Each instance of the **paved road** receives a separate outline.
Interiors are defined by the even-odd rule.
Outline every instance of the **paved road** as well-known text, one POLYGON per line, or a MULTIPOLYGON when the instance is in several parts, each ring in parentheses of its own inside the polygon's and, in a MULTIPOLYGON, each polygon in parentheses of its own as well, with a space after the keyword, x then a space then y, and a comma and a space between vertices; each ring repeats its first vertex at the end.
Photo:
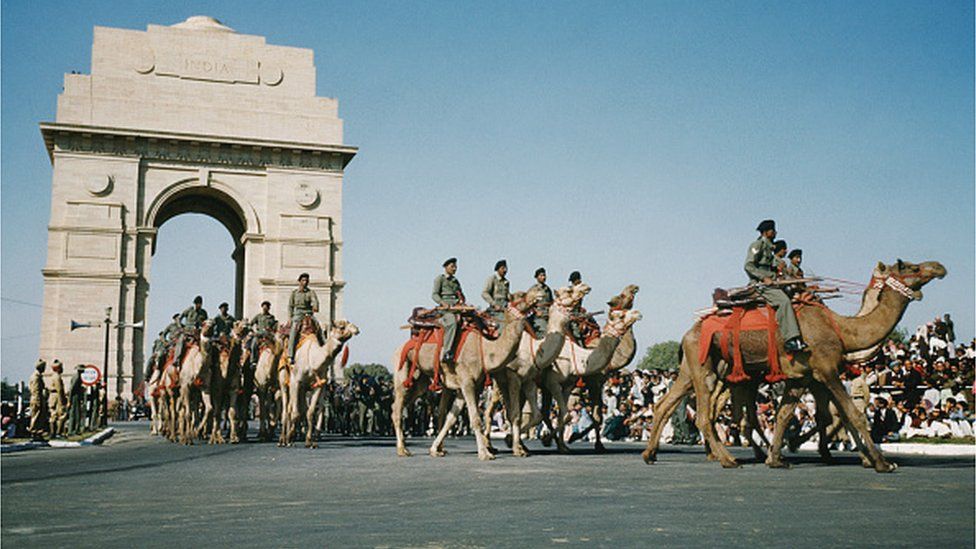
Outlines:
POLYGON ((972 458, 900 458, 898 472, 885 476, 861 468, 855 458, 846 457, 836 466, 822 466, 809 455, 800 455, 793 470, 769 470, 759 463, 728 471, 705 461, 700 449, 666 449, 657 465, 643 465, 637 444, 614 445, 607 454, 597 455, 576 444, 576 454, 562 457, 530 442, 535 455, 523 460, 504 453, 495 462, 478 462, 472 439, 448 442, 449 456, 437 460, 423 454, 427 441, 413 441, 416 458, 396 459, 391 439, 327 439, 318 450, 280 449, 271 444, 181 447, 147 435, 145 424, 123 426, 119 434, 101 447, 36 450, 2 457, 2 543, 10 546, 78 546, 125 547, 210 545, 273 546, 543 546, 564 544, 606 546, 814 546, 913 545, 955 547, 974 547, 974 464, 972 458))

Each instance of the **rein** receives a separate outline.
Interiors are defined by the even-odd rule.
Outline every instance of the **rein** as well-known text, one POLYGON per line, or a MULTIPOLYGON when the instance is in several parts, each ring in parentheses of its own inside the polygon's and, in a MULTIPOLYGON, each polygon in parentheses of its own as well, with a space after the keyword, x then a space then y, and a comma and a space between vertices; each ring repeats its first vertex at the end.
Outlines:
POLYGON ((882 290, 887 286, 905 297, 911 301, 917 300, 915 291, 910 288, 904 281, 903 277, 888 274, 883 278, 873 277, 868 285, 875 289, 882 290))

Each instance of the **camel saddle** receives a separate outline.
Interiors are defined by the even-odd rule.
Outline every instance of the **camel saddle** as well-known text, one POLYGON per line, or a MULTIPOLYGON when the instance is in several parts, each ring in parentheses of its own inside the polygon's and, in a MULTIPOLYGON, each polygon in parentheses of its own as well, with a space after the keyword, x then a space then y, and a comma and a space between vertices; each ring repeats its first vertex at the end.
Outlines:
MULTIPOLYGON (((444 329, 438 322, 442 311, 418 307, 413 309, 408 321, 411 331, 411 337, 402 349, 398 369, 405 364, 410 353, 414 353, 414 359, 411 364, 411 370, 404 383, 405 388, 411 388, 413 381, 413 375, 418 363, 420 349, 425 344, 434 344, 436 359, 433 378, 429 390, 440 391, 440 363, 444 342, 444 329)), ((496 322, 486 312, 475 310, 469 311, 456 311, 460 318, 458 327, 459 335, 454 343, 453 356, 459 356, 467 337, 472 333, 478 333, 487 340, 495 340, 500 336, 496 322)))
POLYGON ((779 354, 777 345, 778 335, 778 326, 774 309, 768 305, 759 306, 751 304, 749 308, 742 306, 734 306, 725 314, 718 312, 710 314, 702 319, 699 340, 699 363, 704 363, 709 353, 715 334, 719 336, 719 347, 723 360, 733 365, 732 371, 725 379, 730 383, 739 383, 750 379, 744 370, 740 344, 742 332, 763 331, 767 332, 767 361, 769 365, 769 371, 765 377, 767 382, 772 383, 785 379, 779 364, 779 354))

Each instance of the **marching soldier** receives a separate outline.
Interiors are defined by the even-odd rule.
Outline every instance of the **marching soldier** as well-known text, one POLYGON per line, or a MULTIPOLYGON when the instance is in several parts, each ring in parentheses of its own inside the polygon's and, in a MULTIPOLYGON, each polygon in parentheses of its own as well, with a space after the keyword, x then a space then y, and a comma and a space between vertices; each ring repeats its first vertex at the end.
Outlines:
POLYGON ((273 314, 270 313, 271 304, 268 300, 261 303, 261 312, 254 316, 248 325, 254 335, 251 339, 250 346, 250 354, 252 364, 256 364, 258 359, 259 345, 260 339, 273 335, 277 327, 277 321, 273 314))
POLYGON ((31 414, 31 418, 28 431, 31 436, 36 439, 42 439, 44 430, 44 421, 48 418, 47 399, 45 394, 46 390, 44 379, 44 372, 46 368, 46 362, 39 358, 35 365, 35 372, 29 377, 29 386, 30 398, 29 405, 31 414))
POLYGON ((228 313, 229 304, 224 302, 219 305, 219 314, 214 318, 213 337, 218 338, 223 335, 229 337, 230 337, 235 320, 233 316, 228 313))
POLYGON ((537 336, 540 336, 546 332, 548 324, 549 314, 549 309, 554 300, 553 293, 549 286, 546 284, 547 276, 545 268, 540 267, 535 272, 536 283, 529 290, 541 296, 534 309, 530 320, 534 331, 537 336))
POLYGON ((69 425, 69 434, 74 435, 79 434, 83 431, 85 422, 85 388, 81 376, 85 366, 79 364, 76 368, 76 372, 72 377, 70 383, 69 396, 70 394, 69 409, 70 416, 69 425))
POLYGON ((773 240, 777 234, 774 220, 764 220, 756 227, 760 234, 759 238, 751 244, 748 250, 744 268, 759 295, 775 309, 780 334, 785 342, 784 346, 787 351, 796 352, 804 350, 806 346, 801 337, 795 314, 791 305, 791 300, 783 290, 771 285, 776 276, 773 240))
MULTIPOLYGON (((206 310, 202 308, 203 298, 198 295, 193 299, 193 305, 184 310, 178 317, 182 327, 180 334, 186 331, 190 331, 199 330, 208 318, 206 310)), ((178 337, 174 355, 177 365, 181 359, 184 345, 184 337, 178 337)))
MULTIPOLYGON (((460 283, 455 277, 457 270, 457 258, 448 258, 442 265, 445 272, 435 278, 432 293, 432 298, 439 306, 447 308, 456 305, 464 305, 465 299, 460 283)), ((439 322, 444 330, 441 361, 447 363, 453 363, 454 342, 457 331, 458 316, 455 312, 446 311, 441 314, 439 322)))
POLYGON ((294 365, 294 357, 301 325, 305 316, 311 316, 314 323, 314 313, 319 312, 319 301, 316 293, 308 287, 309 279, 309 273, 301 273, 298 278, 298 288, 293 290, 289 300, 288 311, 288 315, 291 320, 291 324, 289 342, 289 362, 294 365))
POLYGON ((65 435, 65 426, 67 415, 65 410, 67 402, 62 375, 62 365, 60 361, 55 359, 52 364, 52 370, 53 374, 50 379, 51 382, 48 397, 48 405, 50 413, 50 421, 51 427, 50 432, 52 438, 65 435))
POLYGON ((507 261, 503 259, 496 262, 495 267, 495 273, 486 280, 481 296, 488 304, 488 311, 492 316, 498 320, 504 319, 504 312, 510 300, 510 291, 509 281, 506 277, 507 271, 507 261))

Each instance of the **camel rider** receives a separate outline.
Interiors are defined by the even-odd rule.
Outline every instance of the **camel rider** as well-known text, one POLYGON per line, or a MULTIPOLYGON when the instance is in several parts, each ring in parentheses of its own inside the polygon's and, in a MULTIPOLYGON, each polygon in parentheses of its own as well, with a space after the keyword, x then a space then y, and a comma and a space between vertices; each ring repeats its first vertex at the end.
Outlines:
POLYGON ((309 273, 301 273, 298 278, 298 288, 292 291, 288 306, 288 316, 291 320, 289 343, 289 362, 294 365, 294 357, 303 320, 305 316, 310 316, 315 324, 317 331, 318 326, 313 315, 319 311, 319 301, 316 293, 308 287, 309 279, 309 273))
POLYGON ((229 338, 231 334, 235 320, 233 316, 228 314, 229 305, 226 301, 219 305, 219 314, 214 318, 213 337, 218 338, 225 335, 229 338))
POLYGON ((773 250, 775 259, 774 261, 777 278, 785 278, 787 275, 786 271, 787 265, 785 258, 787 253, 788 246, 785 240, 777 240, 773 242, 773 250))
POLYGON ((31 416, 28 432, 33 438, 42 438, 44 422, 48 418, 47 399, 45 394, 46 390, 44 379, 44 374, 46 367, 46 362, 39 358, 35 365, 35 372, 29 377, 29 393, 30 397, 29 404, 31 416))
MULTIPOLYGON (((570 331, 574 340, 582 345, 584 337, 583 330, 583 324, 587 315, 586 309, 582 305, 582 299, 572 308, 573 317, 569 324, 570 331)), ((569 276, 570 287, 575 288, 582 284, 581 272, 577 271, 573 271, 569 276)))
POLYGON ((48 399, 48 405, 50 413, 50 432, 52 438, 65 435, 65 428, 67 417, 66 407, 67 401, 62 374, 63 369, 62 364, 59 360, 55 359, 52 364, 52 374, 50 381, 48 399))
POLYGON ((254 316, 251 320, 248 326, 254 334, 250 342, 250 352, 251 362, 256 364, 258 359, 259 345, 261 339, 272 337, 277 327, 277 321, 273 314, 270 313, 271 304, 268 300, 261 303, 261 312, 254 316))
MULTIPOLYGON (((208 317, 206 310, 202 308, 203 300, 202 296, 197 295, 193 301, 193 305, 184 310, 178 317, 181 328, 180 335, 187 333, 195 333, 200 329, 208 317)), ((185 337, 177 337, 177 342, 174 355, 177 365, 182 357, 185 337)))
POLYGON ((161 334, 165 334, 166 341, 171 342, 182 332, 182 326, 180 322, 180 313, 177 313, 172 316, 172 322, 166 326, 161 334))
POLYGON ((758 294, 776 310, 776 318, 785 349, 790 352, 798 352, 806 348, 806 344, 802 341, 796 317, 791 304, 791 300, 782 289, 770 285, 776 276, 773 240, 777 234, 774 220, 764 220, 756 227, 760 234, 759 238, 751 244, 748 250, 744 268, 758 294))
POLYGON ((488 312, 497 320, 504 320, 504 312, 510 300, 510 288, 509 281, 506 276, 508 270, 506 260, 503 259, 496 262, 495 267, 495 273, 486 280, 481 296, 488 304, 488 312))
POLYGON ((798 249, 794 249, 788 253, 788 261, 786 267, 786 275, 790 278, 804 278, 804 272, 801 267, 802 259, 802 250, 798 249))
MULTIPOLYGON (((432 298, 439 306, 447 308, 456 305, 463 305, 466 301, 460 283, 455 277, 457 270, 457 259, 452 257, 446 260, 442 265, 445 272, 435 278, 432 293, 432 298)), ((439 323, 444 329, 441 361, 447 363, 452 363, 454 359, 454 343, 457 332, 458 316, 455 312, 445 311, 440 315, 439 323)))
POLYGON ((158 338, 154 340, 151 355, 147 362, 144 379, 149 380, 154 369, 160 367, 165 360, 165 357, 167 345, 167 331, 165 330, 159 332, 158 338))
POLYGON ((530 288, 530 292, 533 292, 541 296, 533 310, 530 320, 534 332, 536 336, 542 336, 547 330, 549 315, 549 309, 554 300, 553 293, 549 286, 546 284, 547 276, 546 270, 540 266, 535 272, 536 283, 530 288))

